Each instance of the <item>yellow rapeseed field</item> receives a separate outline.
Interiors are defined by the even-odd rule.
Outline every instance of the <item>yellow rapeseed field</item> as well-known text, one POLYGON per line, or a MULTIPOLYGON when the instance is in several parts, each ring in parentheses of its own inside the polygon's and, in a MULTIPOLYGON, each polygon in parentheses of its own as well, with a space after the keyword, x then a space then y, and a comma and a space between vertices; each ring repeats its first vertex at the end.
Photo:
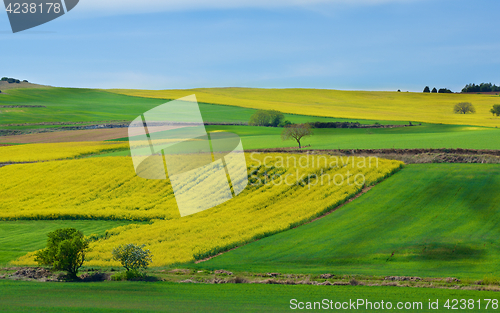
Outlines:
POLYGON ((64 159, 69 159, 85 155, 94 154, 107 151, 129 148, 129 144, 121 142, 65 142, 63 143, 51 143, 33 144, 6 146, 0 146, 0 163, 15 162, 23 162, 46 161, 64 159))
POLYGON ((134 96, 164 99, 177 99, 195 93, 199 102, 229 105, 257 109, 275 109, 287 113, 318 116, 361 119, 389 120, 467 125, 487 126, 491 127, 500 126, 500 118, 494 116, 489 112, 494 104, 500 104, 500 97, 496 95, 458 94, 439 94, 404 92, 359 91, 347 91, 316 89, 262 89, 240 88, 202 88, 187 90, 107 90, 111 92, 134 96), (454 105, 460 102, 471 102, 476 108, 477 114, 453 114, 454 105))
MULTIPOLYGON (((246 154, 249 184, 239 196, 206 211, 180 218, 171 189, 167 181, 145 180, 134 176, 130 158, 126 157, 85 159, 10 166, 0 169, 0 174, 13 175, 13 179, 3 182, 0 188, 14 194, 6 202, 2 202, 0 210, 5 218, 23 215, 41 218, 63 216, 71 216, 113 218, 147 218, 162 217, 166 220, 154 220, 151 224, 141 225, 134 224, 110 230, 107 236, 92 243, 86 264, 90 266, 114 266, 119 265, 112 258, 111 252, 114 247, 126 243, 146 244, 153 254, 153 266, 163 266, 203 258, 262 237, 288 229, 328 212, 359 192, 365 186, 372 185, 401 168, 402 162, 371 158, 362 158, 291 154, 255 154, 246 154)), ((15 262, 15 264, 33 264, 32 254, 28 254, 15 262)))
POLYGON ((19 219, 108 219, 131 220, 148 220, 156 218, 168 218, 179 217, 173 193, 168 181, 156 180, 147 180, 136 176, 130 157, 104 157, 84 159, 47 162, 30 164, 16 164, 0 168, 0 176, 9 178, 0 180, 0 192, 2 201, 0 203, 0 219, 6 220, 19 219))

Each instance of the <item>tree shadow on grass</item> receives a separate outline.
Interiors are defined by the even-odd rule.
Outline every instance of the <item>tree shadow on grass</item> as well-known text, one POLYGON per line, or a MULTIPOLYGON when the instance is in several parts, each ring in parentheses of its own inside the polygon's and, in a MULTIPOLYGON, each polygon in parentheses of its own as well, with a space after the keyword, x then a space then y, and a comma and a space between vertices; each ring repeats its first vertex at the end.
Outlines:
POLYGON ((413 256, 415 256, 417 260, 428 261, 434 260, 441 261, 449 261, 472 260, 476 260, 483 259, 486 255, 486 250, 484 249, 476 248, 471 245, 463 244, 439 243, 431 243, 433 244, 428 244, 417 247, 414 249, 420 252, 413 256))

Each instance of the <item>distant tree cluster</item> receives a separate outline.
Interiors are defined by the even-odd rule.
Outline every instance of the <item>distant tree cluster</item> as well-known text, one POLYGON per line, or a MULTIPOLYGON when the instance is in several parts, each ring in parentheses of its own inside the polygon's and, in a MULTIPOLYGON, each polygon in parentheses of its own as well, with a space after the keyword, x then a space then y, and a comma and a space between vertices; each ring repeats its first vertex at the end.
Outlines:
POLYGON ((283 113, 275 110, 259 110, 250 117, 249 125, 254 126, 262 126, 279 127, 283 127, 292 124, 288 121, 285 121, 284 118, 285 118, 283 113))
MULTIPOLYGON (((1 81, 5 81, 9 83, 20 83, 21 81, 17 79, 13 78, 6 77, 2 77, 0 80, 1 81)), ((25 82, 29 82, 26 80, 22 81, 25 82)))
POLYGON ((453 93, 450 89, 446 88, 440 88, 439 90, 434 87, 431 92, 429 86, 426 86, 423 91, 425 93, 453 93))
POLYGON ((487 83, 482 83, 478 85, 474 84, 467 84, 462 90, 462 92, 493 92, 500 91, 500 86, 496 86, 495 84, 487 83))

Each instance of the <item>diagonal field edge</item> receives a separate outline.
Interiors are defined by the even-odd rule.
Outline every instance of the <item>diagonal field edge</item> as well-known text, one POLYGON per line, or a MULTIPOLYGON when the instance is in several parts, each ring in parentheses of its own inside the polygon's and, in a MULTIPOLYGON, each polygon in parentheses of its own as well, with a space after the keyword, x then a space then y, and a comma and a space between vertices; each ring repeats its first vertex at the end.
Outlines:
MULTIPOLYGON (((349 203, 350 203, 365 194, 374 187, 379 184, 389 179, 400 171, 402 169, 398 169, 388 177, 371 186, 365 187, 361 190, 355 195, 348 199, 343 203, 339 205, 331 210, 313 219, 285 230, 286 231, 300 227, 308 224, 323 218, 331 214, 349 203)), ((219 256, 231 251, 247 245, 268 237, 264 237, 249 242, 244 244, 219 253, 213 256, 205 258, 204 259, 195 261, 195 264, 197 264, 208 261, 219 256)))

